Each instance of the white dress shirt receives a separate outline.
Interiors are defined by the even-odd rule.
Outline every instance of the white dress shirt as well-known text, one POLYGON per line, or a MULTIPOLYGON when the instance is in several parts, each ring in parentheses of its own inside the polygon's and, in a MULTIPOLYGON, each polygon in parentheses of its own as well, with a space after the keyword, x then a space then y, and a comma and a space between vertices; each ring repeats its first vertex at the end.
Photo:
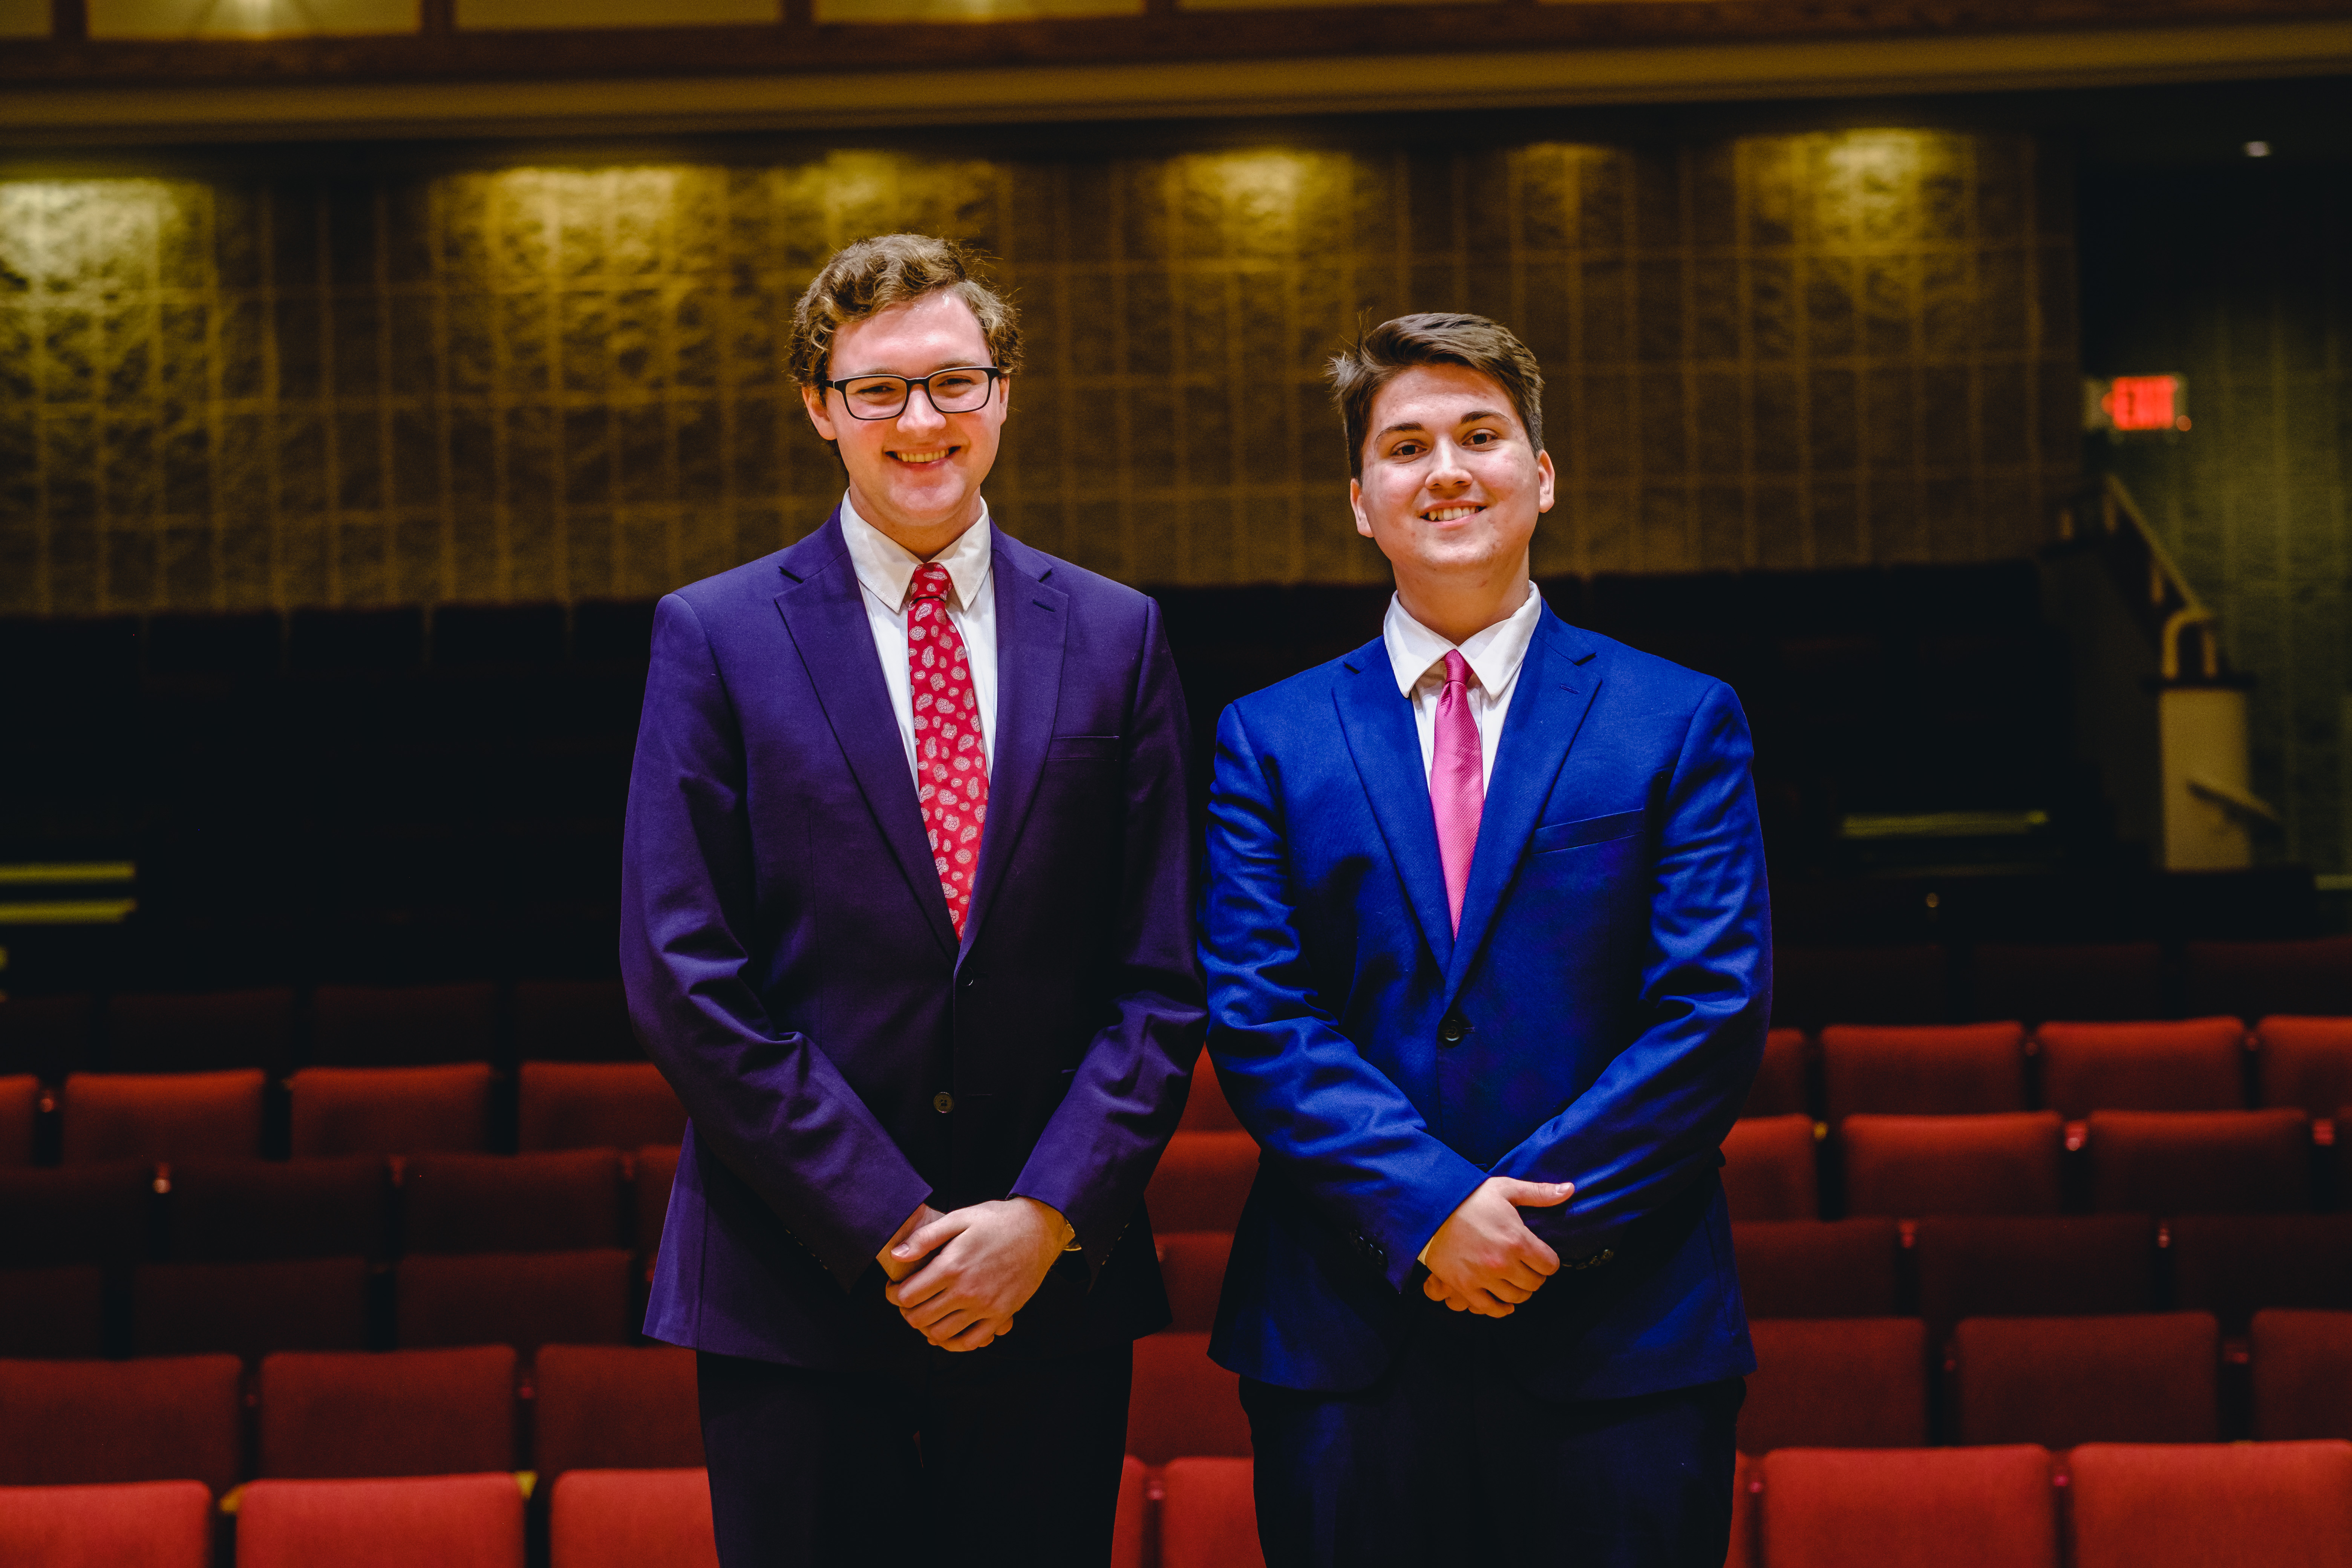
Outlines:
MULTIPOLYGON (((1471 715, 1479 728, 1483 777, 1491 790, 1498 746, 1512 694, 1543 607, 1542 599, 1530 582, 1524 603, 1512 615, 1457 645, 1475 678, 1467 691, 1471 715)), ((1457 647, 1414 619, 1393 595, 1383 622, 1383 640, 1399 689, 1412 703, 1425 780, 1433 765, 1436 711, 1444 684, 1444 655, 1457 647)))
MULTIPOLYGON (((908 596, 913 576, 923 561, 861 518, 845 492, 840 510, 842 531, 856 577, 911 776, 918 777, 907 634, 908 596)), ((992 776, 997 721, 997 668, 994 605, 992 588, 992 533, 984 500, 980 519, 934 560, 948 571, 951 592, 945 609, 964 643, 982 731, 985 762, 992 776)))

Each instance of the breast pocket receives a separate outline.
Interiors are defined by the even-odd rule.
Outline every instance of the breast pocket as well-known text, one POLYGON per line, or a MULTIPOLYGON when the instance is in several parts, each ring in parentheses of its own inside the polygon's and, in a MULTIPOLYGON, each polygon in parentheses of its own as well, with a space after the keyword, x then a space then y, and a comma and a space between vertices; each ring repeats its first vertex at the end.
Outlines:
POLYGON ((1539 826, 1530 837, 1530 853, 1538 855, 1560 852, 1638 836, 1643 830, 1646 813, 1637 810, 1539 826))
POLYGON ((1050 739, 1046 761, 1050 763, 1077 763, 1118 761, 1122 753, 1123 737, 1116 735, 1065 735, 1050 739))

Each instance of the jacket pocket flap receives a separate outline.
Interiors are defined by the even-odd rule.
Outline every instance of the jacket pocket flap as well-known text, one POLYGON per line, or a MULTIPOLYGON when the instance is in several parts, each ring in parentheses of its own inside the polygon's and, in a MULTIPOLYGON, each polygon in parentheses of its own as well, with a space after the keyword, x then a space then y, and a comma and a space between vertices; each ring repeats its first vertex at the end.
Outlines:
POLYGON ((1645 815, 1641 809, 1571 821, 1540 825, 1530 838, 1531 852, 1539 854, 1587 846, 1638 834, 1642 830, 1645 815))
POLYGON ((1047 761, 1066 761, 1108 759, 1115 760, 1122 753, 1123 737, 1113 735, 1066 735, 1050 738, 1047 761))

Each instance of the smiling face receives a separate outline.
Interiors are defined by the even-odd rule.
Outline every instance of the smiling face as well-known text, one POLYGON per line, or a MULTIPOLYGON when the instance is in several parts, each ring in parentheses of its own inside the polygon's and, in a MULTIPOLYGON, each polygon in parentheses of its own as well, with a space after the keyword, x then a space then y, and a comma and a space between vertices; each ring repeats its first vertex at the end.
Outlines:
POLYGON ((1528 546, 1539 515, 1554 503, 1554 473, 1548 455, 1535 449, 1504 387, 1491 376, 1464 365, 1418 364, 1398 373, 1371 399, 1360 479, 1350 483, 1350 497, 1360 533, 1373 540, 1391 563, 1406 601, 1517 581, 1527 576, 1528 546))
MULTIPOLYGON (((981 486, 992 466, 1009 405, 1009 379, 1000 380, 990 400, 972 412, 940 415, 920 389, 910 390, 905 409, 895 418, 867 420, 852 417, 840 391, 803 387, 803 403, 818 434, 835 443, 848 474, 850 500, 859 515, 919 556, 932 555, 960 536, 981 515, 981 486)), ((992 363, 985 335, 971 309, 952 292, 934 292, 844 327, 834 336, 826 377, 836 382, 868 374, 921 377, 940 370, 992 363)))

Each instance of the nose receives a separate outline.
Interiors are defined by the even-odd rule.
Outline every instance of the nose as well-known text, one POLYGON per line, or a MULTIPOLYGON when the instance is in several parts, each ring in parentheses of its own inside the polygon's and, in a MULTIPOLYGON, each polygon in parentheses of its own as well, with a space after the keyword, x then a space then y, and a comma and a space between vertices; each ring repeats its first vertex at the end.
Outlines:
POLYGON ((1467 487, 1472 476, 1461 460, 1460 450, 1454 441, 1441 437, 1436 443, 1427 483, 1430 489, 1450 491, 1467 487))
POLYGON ((922 433, 944 428, 947 422, 930 400, 928 386, 910 387, 908 402, 898 421, 900 429, 911 433, 922 433))

